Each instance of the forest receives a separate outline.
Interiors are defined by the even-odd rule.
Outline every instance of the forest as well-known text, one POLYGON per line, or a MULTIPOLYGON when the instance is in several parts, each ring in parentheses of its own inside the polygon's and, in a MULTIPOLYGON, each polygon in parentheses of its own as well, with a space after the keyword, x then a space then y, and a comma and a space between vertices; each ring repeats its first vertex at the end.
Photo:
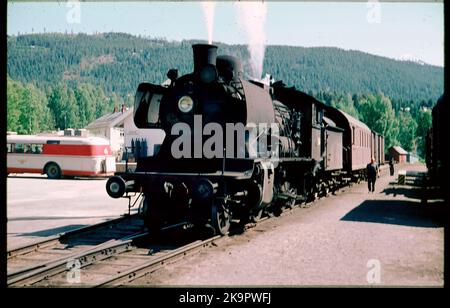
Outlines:
MULTIPOLYGON (((140 37, 121 33, 108 33, 91 35, 51 33, 11 36, 7 37, 7 130, 30 134, 64 128, 82 128, 95 119, 123 104, 132 106, 135 90, 140 82, 161 83, 167 79, 166 74, 170 68, 177 68, 180 75, 191 72, 193 63, 191 45, 199 41, 188 41, 174 42, 159 38, 140 37)), ((443 92, 443 68, 420 63, 394 60, 357 51, 325 47, 310 48, 286 46, 267 46, 263 71, 272 75, 275 80, 282 80, 286 84, 314 96, 325 103, 341 109, 365 122, 369 127, 386 136, 386 149, 392 145, 401 145, 406 151, 415 151, 423 158, 426 133, 431 124, 431 109, 443 92)), ((219 54, 231 54, 246 60, 249 56, 245 45, 229 45, 218 43, 219 54)), ((248 64, 244 60, 244 71, 248 64)))

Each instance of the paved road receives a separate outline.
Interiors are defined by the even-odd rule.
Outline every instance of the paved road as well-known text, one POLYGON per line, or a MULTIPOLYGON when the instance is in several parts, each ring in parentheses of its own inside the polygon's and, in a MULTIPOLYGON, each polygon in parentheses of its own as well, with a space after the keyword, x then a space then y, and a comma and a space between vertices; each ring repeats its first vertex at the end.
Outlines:
POLYGON ((28 243, 69 230, 115 218, 127 212, 127 199, 113 199, 108 196, 105 190, 106 179, 98 179, 48 180, 45 176, 29 175, 7 177, 7 247, 9 248, 28 243))
MULTIPOLYGON (((320 200, 308 208, 298 208, 286 215, 263 222, 241 235, 230 237, 214 246, 143 278, 134 281, 133 285, 328 285, 358 285, 443 286, 443 259, 444 234, 442 220, 442 206, 438 204, 421 205, 415 190, 410 187, 397 187, 389 183, 396 178, 388 176, 384 176, 377 181, 376 193, 369 194, 365 183, 353 186, 335 196, 320 200)), ((407 166, 408 169, 421 170, 424 166, 407 166)))

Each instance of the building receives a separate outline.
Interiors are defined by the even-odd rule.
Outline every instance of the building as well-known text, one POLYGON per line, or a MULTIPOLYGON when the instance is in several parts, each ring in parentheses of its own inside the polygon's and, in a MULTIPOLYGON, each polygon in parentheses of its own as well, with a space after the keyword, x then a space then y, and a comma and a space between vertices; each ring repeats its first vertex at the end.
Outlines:
POLYGON ((419 162, 419 157, 413 153, 409 152, 407 156, 407 162, 413 164, 411 163, 415 163, 419 162))
POLYGON ((390 157, 392 157, 396 163, 403 163, 407 162, 407 160, 408 152, 399 146, 394 146, 390 148, 389 148, 388 152, 390 157))
POLYGON ((96 136, 108 139, 112 150, 116 155, 117 160, 120 161, 126 148, 130 152, 132 144, 137 140, 141 141, 145 140, 147 144, 147 155, 149 156, 153 155, 154 148, 161 144, 166 134, 162 130, 156 129, 139 129, 134 125, 133 114, 133 108, 127 108, 123 105, 120 111, 116 110, 112 113, 103 116, 97 119, 86 126, 90 136, 96 136))

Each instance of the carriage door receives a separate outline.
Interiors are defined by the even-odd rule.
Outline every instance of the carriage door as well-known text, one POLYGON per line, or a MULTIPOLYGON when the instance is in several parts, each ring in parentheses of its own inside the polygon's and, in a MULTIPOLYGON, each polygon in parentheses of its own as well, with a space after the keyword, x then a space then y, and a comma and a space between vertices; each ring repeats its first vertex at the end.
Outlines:
POLYGON ((342 169, 343 165, 343 150, 342 152, 343 144, 343 132, 337 128, 330 128, 325 130, 326 136, 326 151, 325 170, 329 171, 342 169))

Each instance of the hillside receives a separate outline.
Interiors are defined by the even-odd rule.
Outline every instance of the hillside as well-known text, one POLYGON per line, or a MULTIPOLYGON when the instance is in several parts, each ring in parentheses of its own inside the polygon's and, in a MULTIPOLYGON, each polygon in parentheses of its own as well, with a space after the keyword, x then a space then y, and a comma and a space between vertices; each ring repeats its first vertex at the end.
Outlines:
MULTIPOLYGON (((181 74, 191 72, 192 62, 191 41, 171 42, 161 39, 151 39, 118 33, 109 33, 96 35, 40 34, 15 36, 7 38, 7 70, 9 77, 25 84, 32 83, 41 89, 63 82, 70 85, 84 83, 100 87, 108 95, 114 93, 129 101, 139 83, 145 81, 159 83, 165 80, 168 69, 177 67, 181 74)), ((435 101, 443 92, 443 68, 434 66, 390 59, 361 52, 322 47, 310 48, 282 46, 267 46, 263 72, 271 73, 274 78, 310 93, 326 92, 360 94, 367 93, 382 93, 394 100, 407 101, 435 101)), ((219 44, 219 54, 231 54, 246 58, 247 52, 245 45, 231 45, 219 44)))

